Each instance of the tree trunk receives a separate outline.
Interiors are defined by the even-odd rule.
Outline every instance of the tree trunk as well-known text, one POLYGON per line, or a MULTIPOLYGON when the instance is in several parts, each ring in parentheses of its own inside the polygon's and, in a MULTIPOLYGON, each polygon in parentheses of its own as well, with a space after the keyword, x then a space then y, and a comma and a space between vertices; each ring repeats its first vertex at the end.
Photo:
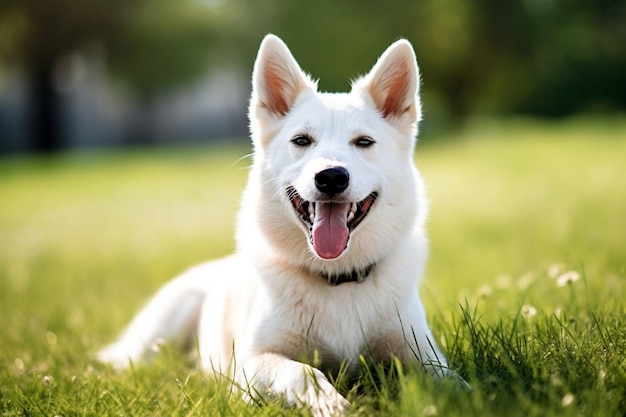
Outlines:
POLYGON ((60 127, 59 112, 59 97, 53 86, 53 78, 54 64, 51 62, 38 65, 31 74, 31 107, 33 114, 31 127, 31 144, 34 151, 41 153, 50 153, 60 150, 62 146, 60 127))

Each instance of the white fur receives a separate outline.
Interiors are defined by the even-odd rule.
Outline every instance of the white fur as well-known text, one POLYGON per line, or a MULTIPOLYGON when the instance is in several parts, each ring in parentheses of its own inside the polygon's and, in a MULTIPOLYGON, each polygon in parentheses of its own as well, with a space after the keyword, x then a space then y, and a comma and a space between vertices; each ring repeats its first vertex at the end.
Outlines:
POLYGON ((357 365, 360 353, 383 362, 395 355, 405 362, 420 361, 432 374, 447 374, 447 365, 432 336, 417 289, 427 255, 424 223, 427 211, 423 182, 412 160, 420 112, 418 93, 419 77, 413 48, 403 39, 391 45, 368 74, 355 82, 349 94, 318 93, 316 85, 300 68, 283 42, 271 34, 262 41, 254 69, 250 119, 255 155, 238 220, 237 251, 233 256, 198 266, 165 285, 131 323, 119 340, 101 351, 98 359, 122 367, 148 359, 157 343, 189 340, 196 331, 203 369, 232 377, 250 396, 254 393, 284 396, 288 403, 309 406, 315 416, 339 415, 350 406, 319 369, 300 361, 307 359, 324 370, 343 361, 350 369, 357 365), (313 182, 316 172, 331 166, 341 166, 350 172, 350 183, 340 199, 359 202, 375 190, 379 194, 367 217, 352 231, 346 250, 334 259, 321 259, 311 247, 307 230, 288 199, 286 188, 292 186, 304 200, 315 201, 323 198, 313 182), (321 276, 364 268, 376 264, 363 282, 349 282, 333 287, 321 276), (296 146, 291 139, 303 134, 314 140, 310 146, 296 146), (356 146, 355 139, 365 136, 376 141, 371 147, 356 146))

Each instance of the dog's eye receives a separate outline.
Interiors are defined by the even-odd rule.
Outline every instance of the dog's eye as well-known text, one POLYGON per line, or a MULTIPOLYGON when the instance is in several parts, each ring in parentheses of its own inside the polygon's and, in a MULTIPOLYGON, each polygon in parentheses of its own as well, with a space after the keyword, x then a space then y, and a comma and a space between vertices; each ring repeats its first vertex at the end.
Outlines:
POLYGON ((295 145, 301 147, 305 147, 310 145, 312 144, 312 140, 309 136, 303 135, 299 135, 295 137, 290 141, 295 145))
POLYGON ((374 140, 366 136, 363 136, 356 138, 353 143, 356 146, 362 148, 367 148, 371 146, 376 143, 374 140))

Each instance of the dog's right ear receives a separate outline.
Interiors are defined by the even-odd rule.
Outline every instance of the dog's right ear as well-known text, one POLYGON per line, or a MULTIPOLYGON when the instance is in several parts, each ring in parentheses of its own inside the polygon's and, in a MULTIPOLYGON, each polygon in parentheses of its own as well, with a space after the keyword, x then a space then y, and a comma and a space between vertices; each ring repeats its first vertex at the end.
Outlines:
POLYGON ((299 95, 306 89, 316 91, 316 85, 307 74, 303 72, 285 44, 281 39, 274 35, 269 34, 263 39, 255 62, 252 81, 253 87, 250 105, 250 113, 251 119, 265 119, 276 120, 281 118, 289 112, 299 95))

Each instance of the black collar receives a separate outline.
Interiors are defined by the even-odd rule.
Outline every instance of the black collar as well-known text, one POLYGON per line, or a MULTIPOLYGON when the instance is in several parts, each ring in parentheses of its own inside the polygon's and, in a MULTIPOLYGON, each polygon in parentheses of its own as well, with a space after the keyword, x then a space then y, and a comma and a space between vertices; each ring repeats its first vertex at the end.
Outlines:
POLYGON ((352 271, 336 274, 329 274, 322 271, 321 275, 330 285, 337 286, 341 284, 351 282, 355 282, 360 283, 364 281, 376 264, 374 263, 369 265, 362 269, 353 269, 352 271))

